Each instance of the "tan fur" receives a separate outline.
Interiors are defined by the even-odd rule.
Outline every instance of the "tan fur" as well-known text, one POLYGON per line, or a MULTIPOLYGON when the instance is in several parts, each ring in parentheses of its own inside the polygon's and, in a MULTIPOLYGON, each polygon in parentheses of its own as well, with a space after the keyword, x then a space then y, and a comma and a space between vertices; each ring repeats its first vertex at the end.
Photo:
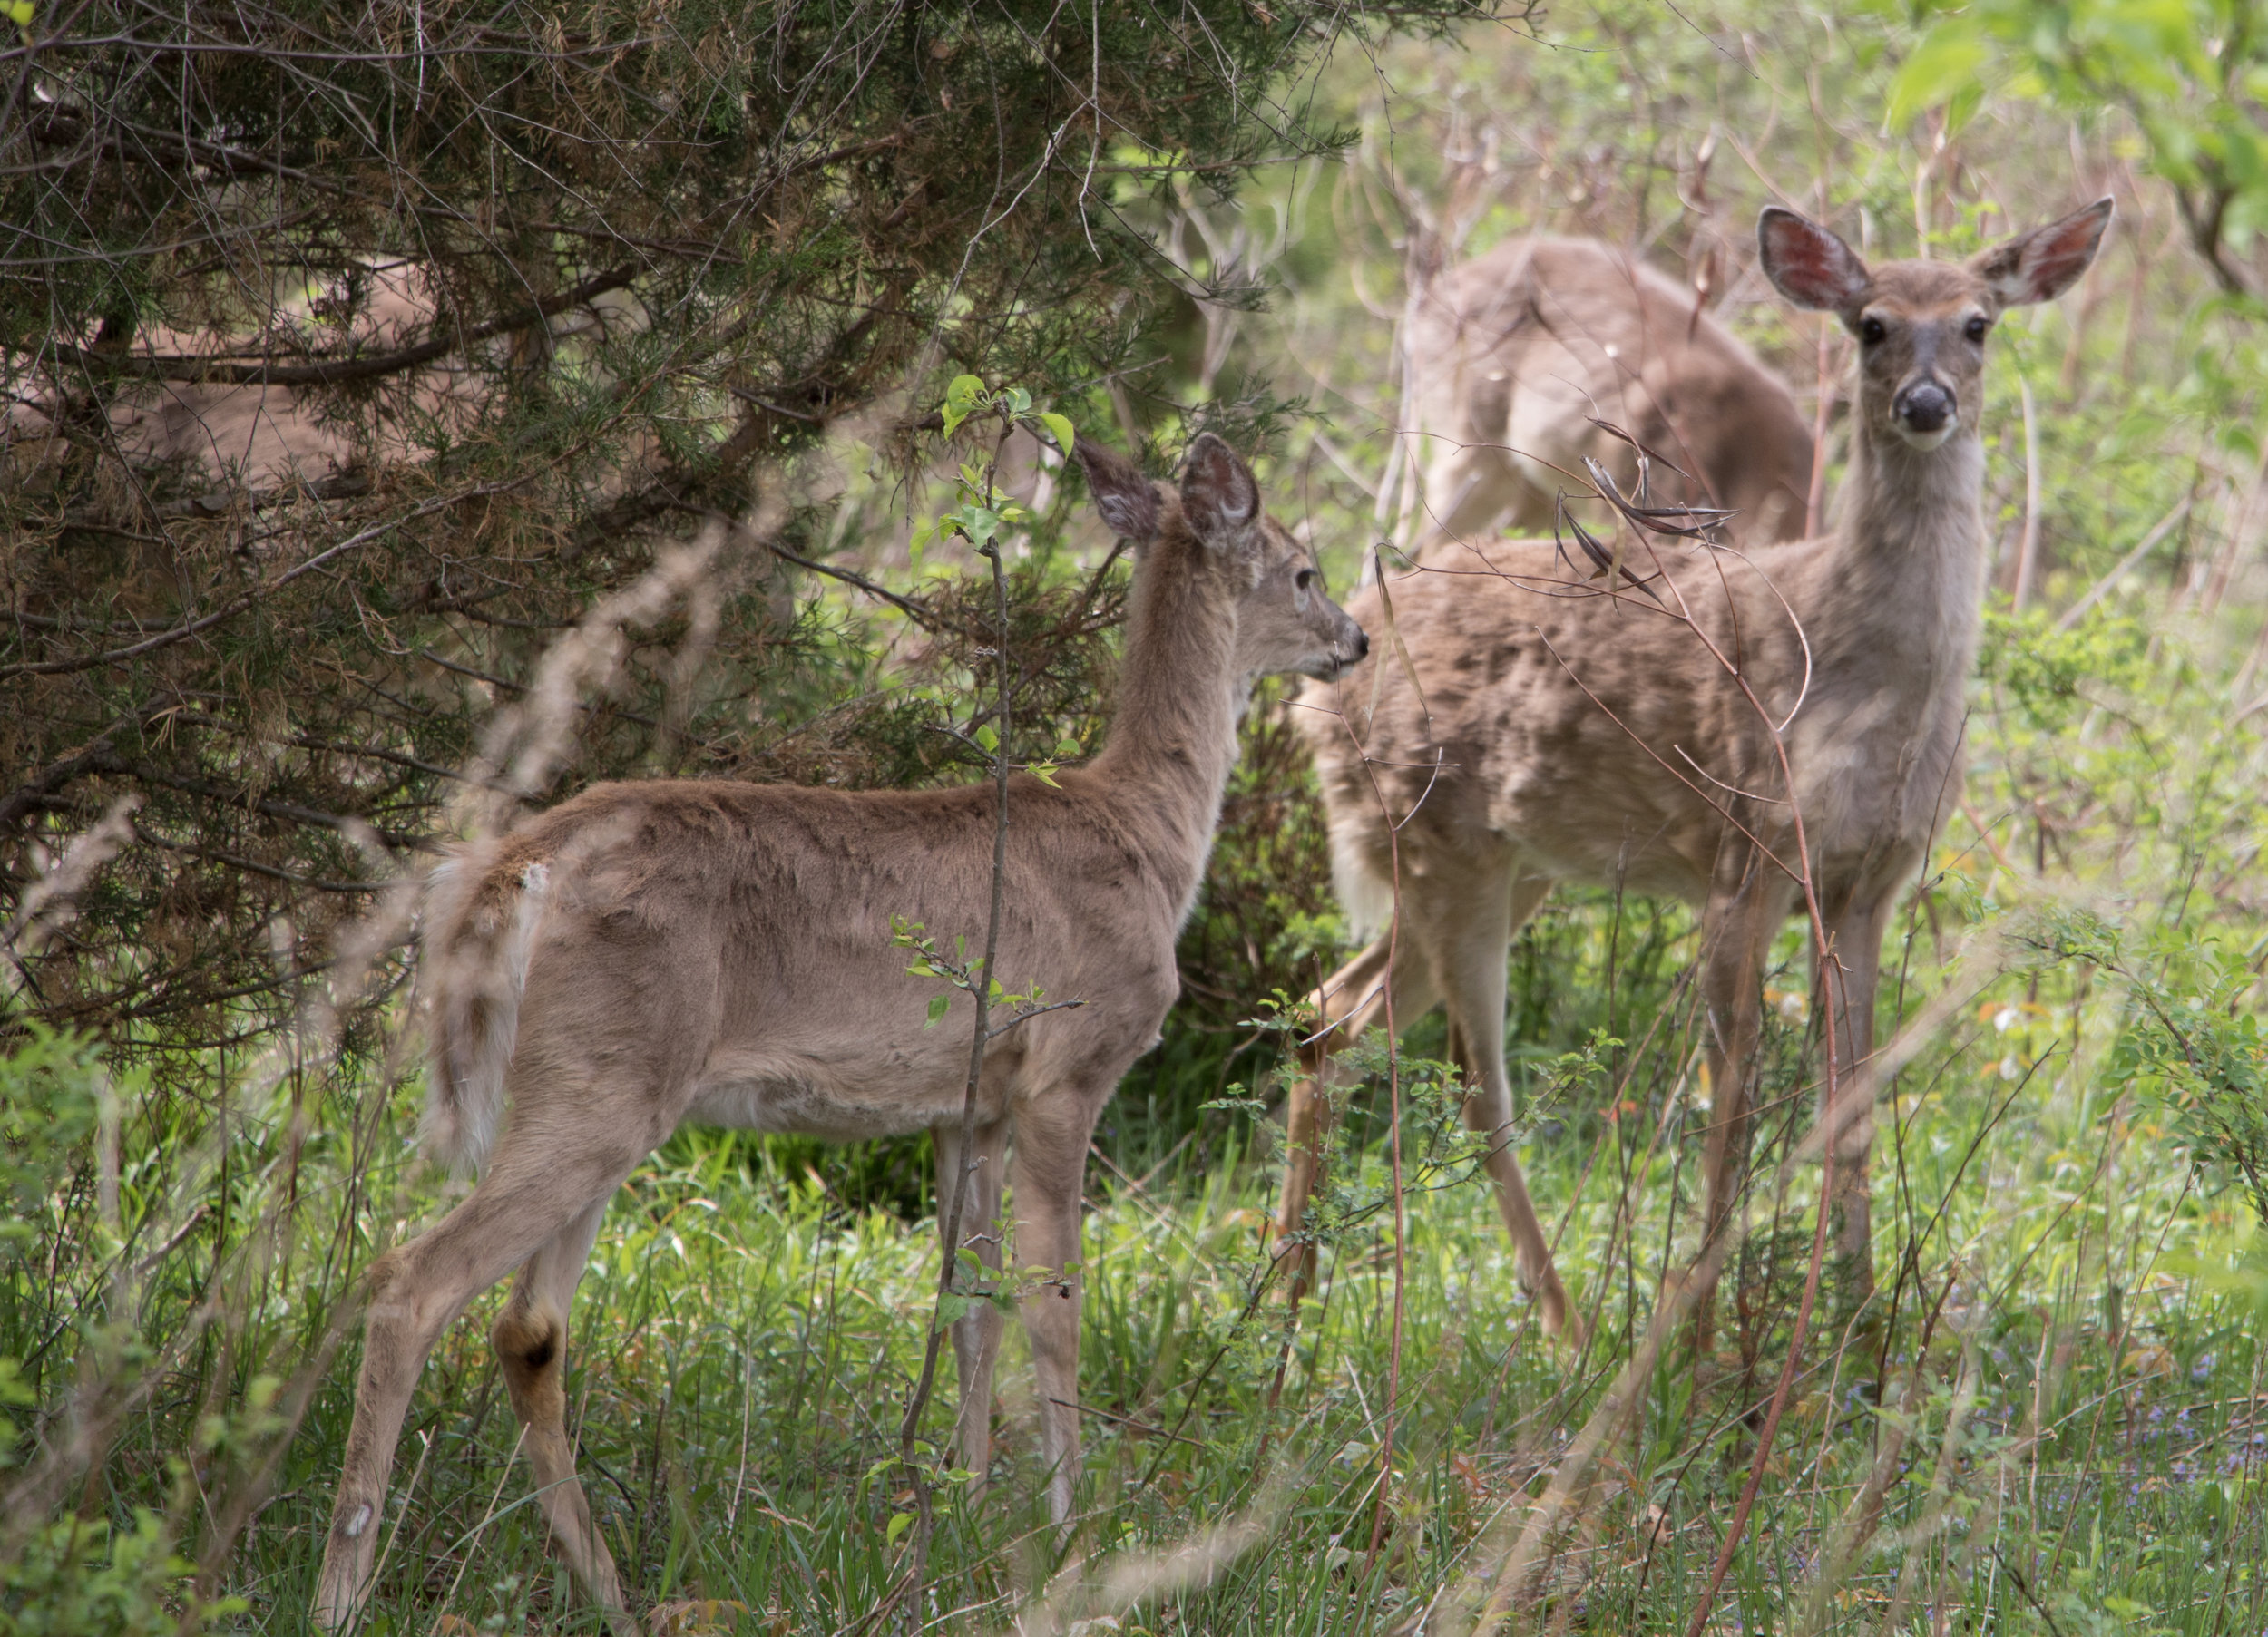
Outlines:
POLYGON ((1417 308, 1410 340, 1415 424, 1425 443, 1427 516, 1419 539, 1483 541, 1501 525, 1540 531, 1552 526, 1558 493, 1582 492, 1585 455, 1598 459, 1628 491, 1637 480, 1636 453, 1592 425, 1587 415, 1613 422, 1691 476, 1654 465, 1648 492, 1657 504, 1703 503, 1734 508, 1733 537, 1748 543, 1792 539, 1804 531, 1813 439, 1787 387, 1736 337, 1699 307, 1699 297, 1619 249, 1591 239, 1517 238, 1461 266, 1435 284, 1417 308))
MULTIPOLYGON (((559 1381, 568 1305, 608 1198, 635 1163, 686 1120, 848 1140, 931 1129, 940 1141, 940 1177, 955 1181, 971 1021, 962 995, 939 1027, 925 1027, 937 980, 909 976, 891 917, 919 922, 948 950, 958 934, 982 949, 991 893, 996 794, 992 786, 861 794, 710 781, 602 784, 445 866, 434 884, 423 960, 435 1065, 430 1132, 452 1158, 487 1158, 483 1181, 442 1223, 375 1269, 362 1376, 321 1583, 318 1618, 335 1628, 365 1595, 393 1445, 426 1350, 468 1299, 518 1266, 522 1276, 494 1333, 559 1548, 587 1593, 625 1624, 615 1573, 575 1478, 559 1381)), ((977 1113, 974 1185, 963 1240, 997 1268, 1002 1160, 1012 1131, 1018 1264, 1059 1270, 1061 1281, 1027 1300, 1051 1515, 1066 1520, 1077 1476, 1078 1207, 1094 1118, 1135 1057, 1153 1044, 1178 988, 1173 945, 1202 875, 1248 681, 1268 672, 1331 676, 1365 649, 1362 631, 1324 592, 1310 554, 1263 512, 1249 472, 1217 439, 1201 437, 1179 492, 1149 484, 1121 460, 1080 445, 1104 516, 1140 545, 1115 722, 1104 753, 1053 787, 1020 775, 1012 782, 998 977, 1012 989, 1082 1004, 1023 1022, 988 1048, 977 1113)), ((983 1302, 956 1326, 962 1464, 984 1472, 1000 1313, 983 1302)))
MULTIPOLYGON (((1741 551, 1663 542, 1632 551, 1663 601, 1571 577, 1549 541, 1513 541, 1443 558, 1387 587, 1423 698, 1391 650, 1303 697, 1340 866, 1365 897, 1400 905, 1390 1004, 1397 1027, 1445 1000, 1453 1048, 1475 1088, 1467 1113, 1478 1129, 1503 1134, 1511 1116, 1502 1044, 1508 940, 1559 878, 1677 896, 1703 907, 1704 980, 1715 1102, 1705 1156, 1708 1233, 1722 1229, 1737 1195, 1763 963, 1774 931, 1800 901, 1795 882, 1772 859, 1802 867, 1787 797, 1801 814, 1837 981, 1828 986, 1843 1079, 1872 1053, 1874 978, 1886 912, 1959 786, 1964 687, 1976 653, 1983 582, 1980 407, 1984 346, 1968 333, 2011 303, 2058 294, 2087 267, 2109 214, 2106 201, 1963 264, 1899 262, 1869 272, 1838 239, 1787 212, 1765 213, 1765 266, 1792 300, 1833 309, 1861 339, 1853 456, 1838 529, 1823 538, 1741 551), (1786 724, 1784 779, 1767 718, 1786 724)), ((1838 1115, 1834 1193, 1839 1251, 1861 1291, 1871 1289, 1867 1169, 1872 1118, 1858 1107, 1838 1115)), ((1575 1323, 1514 1158, 1501 1149, 1491 1159, 1522 1272, 1552 1332, 1575 1323)), ((1389 942, 1378 938, 1321 992, 1334 1050, 1386 1015, 1389 942)), ((1309 1079, 1290 1098, 1293 1157, 1276 1228, 1288 1235, 1301 1225, 1329 1109, 1309 1079)), ((1374 628, 1383 611, 1374 590, 1353 606, 1374 628)))

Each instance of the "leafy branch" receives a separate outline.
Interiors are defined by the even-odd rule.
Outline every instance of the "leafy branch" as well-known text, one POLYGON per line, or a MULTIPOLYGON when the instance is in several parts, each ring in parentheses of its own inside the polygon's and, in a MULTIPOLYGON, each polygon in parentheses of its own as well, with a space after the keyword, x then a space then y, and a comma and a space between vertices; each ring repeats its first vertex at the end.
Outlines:
MULTIPOLYGON (((993 1038, 1033 1017, 1081 1004, 1077 1001, 1045 1003, 1036 985, 1029 994, 1009 994, 994 979, 1002 919, 1012 763, 1009 755, 1014 677, 1009 657, 1009 589, 1001 546, 1002 533, 1030 515, 998 490, 999 456, 1012 430, 1036 424, 1068 458, 1076 435, 1069 419, 1035 408, 1029 391, 1017 385, 991 389, 974 375, 962 375, 950 383, 939 416, 949 438, 972 420, 992 420, 999 429, 989 458, 958 466, 954 509, 916 527, 914 551, 938 539, 957 538, 990 564, 994 603, 993 722, 980 725, 975 738, 991 755, 995 799, 989 914, 982 955, 970 960, 965 934, 955 934, 953 955, 947 957, 924 926, 893 916, 893 942, 916 952, 908 972, 940 979, 973 997, 974 1015, 961 1120, 959 1175, 938 1177, 941 1239, 952 1252, 942 1259, 922 1368, 901 1424, 898 1460, 911 1476, 915 1503, 908 1570, 897 1594, 919 1606, 935 1519, 930 1473, 915 1457, 919 1426, 934 1389, 943 1330, 979 1300, 1014 1301, 1013 1292, 995 1282, 963 1290, 956 1281, 964 1262, 982 1271, 982 1262, 962 1240, 962 1219, 976 1159, 976 1111, 986 1049, 993 1038), (993 1023, 994 1007, 1010 1009, 1007 1023, 993 1023)), ((939 1023, 950 1006, 950 992, 933 997, 924 1028, 939 1023)), ((1031 769, 1051 784, 1052 763, 1031 769)), ((893 1519, 892 1538, 908 1526, 893 1519)), ((1064 1268, 1054 1278, 1059 1284, 1071 1271, 1064 1268)))

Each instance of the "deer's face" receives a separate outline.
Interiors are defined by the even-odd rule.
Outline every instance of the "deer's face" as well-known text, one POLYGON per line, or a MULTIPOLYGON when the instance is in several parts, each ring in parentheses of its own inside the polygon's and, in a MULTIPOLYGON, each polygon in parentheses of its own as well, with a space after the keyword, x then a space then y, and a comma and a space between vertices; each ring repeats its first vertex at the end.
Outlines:
POLYGON ((1959 265, 1903 262, 1886 266, 1873 275, 1872 287, 1848 324, 1858 344, 1858 406, 1866 424, 1918 450, 1935 450, 1959 429, 1976 430, 1987 338, 2000 311, 1989 287, 1959 265))
POLYGON ((1149 482, 1127 459, 1084 439, 1075 444, 1099 509, 1114 531, 1146 551, 1163 530, 1186 531, 1227 575, 1237 599, 1234 665, 1242 678, 1292 673, 1329 680, 1365 656, 1369 643, 1358 624, 1329 597, 1312 552, 1264 512, 1255 477, 1245 462, 1217 436, 1207 432, 1193 441, 1178 492, 1149 482))
POLYGON ((1366 655, 1369 642, 1360 626, 1331 599, 1312 551, 1278 523, 1263 513, 1252 544, 1251 583, 1239 601, 1237 644, 1238 668, 1246 677, 1291 673, 1329 681, 1366 655))
POLYGON ((2010 306, 2049 299, 2071 286, 2091 263, 2113 209, 2107 198, 2056 222, 2005 241, 1961 264, 1902 260, 1872 270, 1832 231, 1790 210, 1768 207, 1758 222, 1763 267, 1781 293, 1797 306, 1834 311, 1858 343, 1859 425, 1874 441, 1893 439, 1917 451, 1935 450, 1959 432, 1976 432, 1986 343, 1996 319, 2010 306))

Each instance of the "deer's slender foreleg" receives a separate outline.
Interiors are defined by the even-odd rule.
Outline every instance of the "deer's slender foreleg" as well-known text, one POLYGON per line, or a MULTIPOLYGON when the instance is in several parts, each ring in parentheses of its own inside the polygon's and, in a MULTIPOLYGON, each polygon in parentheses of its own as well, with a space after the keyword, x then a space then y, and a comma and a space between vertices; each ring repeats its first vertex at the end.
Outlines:
MULTIPOLYGON (((956 1244, 943 1244, 943 1254, 953 1263, 963 1247, 972 1250, 990 1274, 997 1276, 1002 1266, 1003 1225, 1001 1220, 1007 1127, 1005 1120, 978 1125, 971 1155, 962 1153, 960 1123, 956 1118, 934 1127, 938 1193, 938 1226, 942 1236, 951 1208, 951 1193, 967 1174, 956 1244)), ((986 1479, 991 1453, 992 1383, 1003 1329, 1002 1311, 991 1301, 977 1300, 952 1327, 959 1388, 956 1448, 960 1465, 974 1475, 972 1488, 981 1489, 986 1479)))
POLYGON ((1834 1167, 1829 1199, 1838 1280, 1854 1306, 1870 1298, 1873 1289, 1871 1231, 1871 1155, 1873 1138, 1873 1091, 1865 1069, 1874 1047, 1874 1013, 1882 941, 1889 903, 1885 894, 1855 892, 1843 901, 1825 905, 1828 947, 1816 960, 1814 989, 1823 1017, 1833 1008, 1837 1064, 1837 1106, 1822 1106, 1820 1116, 1832 1132, 1834 1167))
POLYGON ((1049 1514, 1059 1528, 1070 1523, 1080 1461, 1078 1354, 1083 1274, 1079 1271, 1084 1164, 1095 1113, 1102 1099, 1068 1094, 1034 1098, 1017 1112, 1011 1164, 1016 1265, 1044 1270, 1049 1279, 1023 1296, 1019 1310, 1031 1347, 1049 1514))
POLYGON ((1508 859, 1453 880, 1428 881, 1412 896, 1410 927, 1445 999, 1452 1046, 1469 1081, 1462 1114, 1469 1127, 1488 1139, 1484 1164, 1497 1189, 1499 1207, 1513 1242, 1520 1280, 1536 1299, 1544 1332, 1580 1341, 1582 1324, 1569 1305, 1514 1149, 1513 1111, 1505 1053, 1508 948, 1513 930, 1535 910, 1550 888, 1547 878, 1516 874, 1508 859))
MULTIPOLYGON (((1751 1083, 1755 1073, 1764 970, 1773 937, 1786 911, 1784 890, 1777 890, 1751 850, 1745 848, 1719 879, 1703 910, 1702 988, 1711 1107, 1703 1144, 1704 1229, 1698 1261, 1705 1269, 1733 1225, 1745 1186, 1750 1137, 1751 1083)), ((1712 1340, 1713 1272, 1693 1292, 1696 1344, 1705 1351, 1712 1340)))

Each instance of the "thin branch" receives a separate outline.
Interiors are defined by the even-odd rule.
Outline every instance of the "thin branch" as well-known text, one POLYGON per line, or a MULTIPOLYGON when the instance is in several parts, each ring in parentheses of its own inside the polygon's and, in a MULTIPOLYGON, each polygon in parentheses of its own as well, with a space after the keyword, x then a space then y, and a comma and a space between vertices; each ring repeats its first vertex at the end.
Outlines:
POLYGON ((219 357, 190 355, 112 354, 51 340, 36 344, 18 344, 5 349, 20 355, 51 356, 97 375, 125 375, 199 384, 322 386, 368 381, 401 373, 463 351, 481 341, 530 326, 630 284, 640 270, 635 264, 623 264, 586 279, 569 289, 494 318, 385 353, 310 363, 231 363, 219 357))
POLYGON ((367 527, 257 587, 245 591, 211 614, 172 628, 137 643, 93 656, 67 660, 21 663, 0 667, 0 682, 20 676, 68 674, 137 658, 199 634, 236 617, 306 574, 413 521, 474 498, 507 492, 530 481, 525 475, 477 485, 425 502, 404 514, 367 527))

